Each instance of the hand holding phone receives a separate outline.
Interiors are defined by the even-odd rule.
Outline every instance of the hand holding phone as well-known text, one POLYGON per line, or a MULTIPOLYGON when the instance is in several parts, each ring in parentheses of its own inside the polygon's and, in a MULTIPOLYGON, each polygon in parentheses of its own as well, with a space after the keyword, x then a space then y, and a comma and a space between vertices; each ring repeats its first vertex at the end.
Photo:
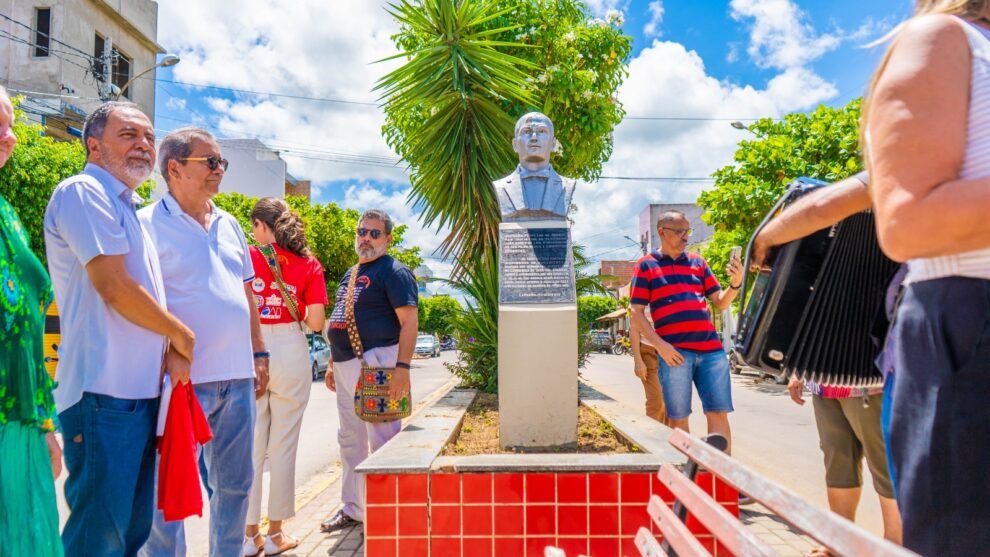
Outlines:
POLYGON ((731 247, 730 256, 730 261, 732 260, 741 261, 741 257, 742 247, 738 246, 731 247))

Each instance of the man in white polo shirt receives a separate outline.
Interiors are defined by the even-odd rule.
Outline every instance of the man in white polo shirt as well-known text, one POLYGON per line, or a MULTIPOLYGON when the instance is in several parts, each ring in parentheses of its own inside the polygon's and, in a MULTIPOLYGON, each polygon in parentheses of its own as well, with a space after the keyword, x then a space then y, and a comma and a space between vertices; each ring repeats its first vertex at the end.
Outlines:
MULTIPOLYGON (((213 439, 203 447, 210 497, 210 556, 240 555, 253 472, 252 463, 256 388, 263 388, 267 378, 268 355, 265 349, 250 284, 255 274, 244 234, 236 218, 216 207, 211 200, 217 193, 227 165, 212 134, 199 128, 183 128, 166 135, 159 148, 159 167, 169 189, 162 199, 138 213, 158 251, 169 308, 195 331, 197 339, 190 378, 213 433, 213 439)), ((161 511, 156 511, 153 532, 140 554, 146 557, 186 555, 182 521, 165 523, 161 511)), ((166 356, 166 371, 170 373, 189 364, 181 358, 166 356)))
MULTIPOLYGON (((138 221, 136 188, 149 176, 155 161, 155 137, 151 121, 131 103, 105 103, 88 116, 82 137, 88 160, 83 172, 57 185, 46 209, 44 225, 48 264, 60 313, 61 342, 54 395, 65 443, 64 454, 68 474, 64 493, 71 512, 62 534, 66 555, 105 556, 134 555, 145 541, 151 528, 153 504, 154 443, 163 356, 168 340, 176 357, 193 358, 194 334, 165 308, 165 296, 157 254, 138 221)), ((188 381, 188 376, 179 372, 171 379, 188 381)))

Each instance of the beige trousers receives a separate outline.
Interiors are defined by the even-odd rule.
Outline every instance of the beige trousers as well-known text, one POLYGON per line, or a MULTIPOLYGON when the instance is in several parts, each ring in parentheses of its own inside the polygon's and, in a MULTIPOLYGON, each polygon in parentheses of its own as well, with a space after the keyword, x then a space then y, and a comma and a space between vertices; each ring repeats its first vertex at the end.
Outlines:
POLYGON ((270 473, 268 516, 269 520, 285 520, 295 515, 295 502, 294 498, 296 457, 302 418, 310 396, 312 380, 307 339, 297 324, 261 325, 266 347, 271 355, 269 371, 270 379, 267 390, 256 402, 257 413, 253 460, 255 474, 249 501, 247 524, 256 525, 260 523, 265 459, 267 454, 270 473))

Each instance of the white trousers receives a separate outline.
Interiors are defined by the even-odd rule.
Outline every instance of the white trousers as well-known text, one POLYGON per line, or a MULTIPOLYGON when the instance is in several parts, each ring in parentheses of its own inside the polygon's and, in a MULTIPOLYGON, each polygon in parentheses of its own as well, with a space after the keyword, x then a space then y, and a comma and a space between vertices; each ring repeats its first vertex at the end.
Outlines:
MULTIPOLYGON (((376 451, 401 430, 401 420, 379 423, 366 422, 357 417, 354 408, 355 388, 361 373, 361 362, 357 358, 333 364, 337 390, 337 405, 339 417, 338 439, 343 467, 342 486, 343 512, 354 519, 363 521, 365 504, 364 479, 362 475, 355 472, 355 468, 365 460, 371 452, 376 451)), ((370 366, 393 367, 397 361, 398 345, 371 349, 363 355, 370 366)))
POLYGON ((269 369, 270 379, 267 390, 256 402, 257 413, 253 456, 254 476, 248 507, 247 524, 256 525, 260 523, 263 483, 264 462, 267 453, 270 473, 268 516, 270 520, 284 520, 295 516, 295 474, 297 450, 302 419, 312 390, 312 378, 307 339, 297 324, 261 325, 266 347, 271 356, 269 369))

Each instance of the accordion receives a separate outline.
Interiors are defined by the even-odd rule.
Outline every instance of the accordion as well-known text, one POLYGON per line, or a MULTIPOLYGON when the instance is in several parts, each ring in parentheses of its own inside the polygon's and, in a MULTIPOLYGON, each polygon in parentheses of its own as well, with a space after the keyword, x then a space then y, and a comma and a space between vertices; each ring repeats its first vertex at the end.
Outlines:
MULTIPOLYGON (((741 315, 734 349, 747 365, 765 371, 826 385, 869 388, 882 385, 882 377, 874 362, 886 330, 884 303, 886 288, 899 266, 883 254, 878 243, 872 211, 865 211, 849 217, 831 227, 771 250, 763 267, 757 274, 746 302, 750 273, 746 272, 742 288, 741 315)), ((759 227, 758 231, 785 207, 806 193, 828 185, 808 178, 799 178, 790 184, 785 194, 759 227)), ((748 271, 752 241, 747 250, 745 267, 748 271)))

